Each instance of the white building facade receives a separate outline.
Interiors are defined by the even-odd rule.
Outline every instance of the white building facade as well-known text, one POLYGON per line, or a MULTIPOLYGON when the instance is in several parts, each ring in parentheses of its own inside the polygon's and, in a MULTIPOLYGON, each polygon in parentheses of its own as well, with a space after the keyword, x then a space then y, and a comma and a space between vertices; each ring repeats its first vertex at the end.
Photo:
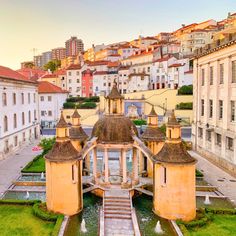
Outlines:
POLYGON ((10 153, 18 150, 23 145, 31 142, 39 137, 39 127, 38 104, 38 90, 37 83, 31 81, 20 74, 8 68, 0 66, 0 134, 0 159, 2 159, 10 153))
POLYGON ((231 172, 235 174, 236 172, 236 53, 236 35, 234 35, 231 41, 227 40, 227 38, 221 41, 219 45, 213 44, 205 49, 199 50, 196 58, 194 61, 194 101, 193 105, 194 113, 194 121, 192 129, 193 148, 208 158, 217 163, 231 172))

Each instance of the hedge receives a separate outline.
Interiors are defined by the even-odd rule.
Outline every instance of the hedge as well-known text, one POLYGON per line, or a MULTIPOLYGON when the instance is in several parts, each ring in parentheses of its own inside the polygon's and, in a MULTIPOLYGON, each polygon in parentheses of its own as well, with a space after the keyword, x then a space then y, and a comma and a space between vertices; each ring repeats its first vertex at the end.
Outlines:
POLYGON ((218 214, 223 214, 236 215, 236 209, 225 209, 221 208, 223 209, 216 208, 218 209, 212 208, 205 208, 205 212, 209 213, 218 214))
POLYGON ((78 108, 81 109, 93 109, 97 107, 95 106, 97 106, 95 102, 85 102, 81 104, 79 104, 78 108))
POLYGON ((203 173, 200 171, 196 169, 195 171, 196 177, 204 177, 203 173))
POLYGON ((140 120, 133 120, 133 123, 138 126, 145 125, 147 124, 146 120, 138 119, 140 120))
POLYGON ((43 220, 50 221, 57 221, 57 219, 60 215, 61 214, 57 214, 47 211, 46 206, 46 204, 44 203, 35 203, 33 206, 33 211, 34 215, 36 215, 38 217, 43 220))
POLYGON ((66 102, 63 104, 63 108, 66 109, 75 109, 76 105, 76 103, 72 102, 66 102))
POLYGON ((83 102, 99 102, 100 100, 99 96, 93 96, 89 97, 70 97, 66 99, 67 104, 69 102, 70 104, 70 102, 74 103, 83 102))
POLYGON ((33 205, 38 203, 42 203, 41 202, 40 200, 21 200, 5 199, 1 199, 0 202, 0 204, 6 204, 17 205, 15 204, 20 205, 33 205))
POLYGON ((178 89, 178 95, 192 95, 193 93, 193 85, 186 85, 182 86, 182 87, 178 89))
POLYGON ((182 103, 180 103, 176 105, 176 109, 183 110, 192 110, 193 108, 193 103, 192 102, 184 103, 180 102, 182 103))

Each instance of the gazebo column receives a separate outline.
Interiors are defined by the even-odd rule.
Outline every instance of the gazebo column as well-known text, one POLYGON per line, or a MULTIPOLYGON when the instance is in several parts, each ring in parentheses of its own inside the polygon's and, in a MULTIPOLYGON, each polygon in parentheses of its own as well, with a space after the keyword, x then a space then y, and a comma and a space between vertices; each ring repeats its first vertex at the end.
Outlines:
POLYGON ((86 168, 88 172, 87 171, 87 175, 90 175, 90 154, 88 153, 85 158, 85 168, 86 168))
POLYGON ((93 151, 93 175, 95 183, 97 182, 97 148, 94 148, 93 151))
POLYGON ((138 149, 139 159, 139 172, 142 173, 144 169, 144 160, 142 152, 139 150, 138 149))
POLYGON ((127 183, 127 172, 126 157, 126 150, 124 149, 122 149, 122 154, 123 164, 122 162, 123 166, 123 184, 127 183))
POLYGON ((138 164, 137 149, 135 148, 133 148, 132 168, 132 170, 133 174, 132 172, 133 184, 135 184, 133 185, 138 184, 139 180, 138 175, 138 164))
POLYGON ((105 183, 109 183, 109 173, 108 158, 108 151, 106 147, 104 150, 105 164, 105 183))
POLYGON ((119 160, 120 164, 119 162, 120 166, 120 174, 122 177, 123 173, 123 153, 121 148, 119 160))

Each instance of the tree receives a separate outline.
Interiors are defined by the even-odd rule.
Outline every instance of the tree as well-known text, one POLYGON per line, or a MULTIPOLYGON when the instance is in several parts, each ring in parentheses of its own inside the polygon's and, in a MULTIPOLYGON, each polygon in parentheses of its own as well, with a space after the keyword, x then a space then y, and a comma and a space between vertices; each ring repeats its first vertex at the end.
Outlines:
POLYGON ((61 65, 61 61, 59 60, 52 60, 50 61, 46 64, 44 66, 44 70, 48 70, 48 69, 52 72, 56 71, 61 65))
POLYGON ((24 65, 25 68, 30 68, 31 69, 35 67, 33 66, 35 66, 33 62, 26 62, 24 65))

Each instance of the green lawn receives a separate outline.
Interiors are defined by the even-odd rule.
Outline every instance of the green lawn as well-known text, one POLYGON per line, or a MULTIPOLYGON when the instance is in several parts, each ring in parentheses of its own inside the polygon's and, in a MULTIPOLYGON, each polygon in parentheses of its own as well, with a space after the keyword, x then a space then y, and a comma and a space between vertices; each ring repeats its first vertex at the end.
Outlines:
POLYGON ((222 214, 223 215, 218 214, 214 214, 213 219, 213 221, 208 223, 206 226, 200 228, 196 228, 193 230, 188 229, 189 232, 191 236, 214 236, 212 235, 219 236, 231 236, 236 235, 236 215, 232 215, 222 214))
POLYGON ((42 155, 39 156, 41 157, 36 157, 33 161, 26 165, 22 170, 23 173, 28 172, 28 173, 30 172, 35 173, 33 172, 38 173, 45 172, 45 161, 42 155))
POLYGON ((36 236, 41 235, 46 236, 51 234, 56 223, 52 222, 44 221, 40 219, 33 214, 32 206, 24 205, 14 205, 0 204, 0 235, 3 236, 36 236))

